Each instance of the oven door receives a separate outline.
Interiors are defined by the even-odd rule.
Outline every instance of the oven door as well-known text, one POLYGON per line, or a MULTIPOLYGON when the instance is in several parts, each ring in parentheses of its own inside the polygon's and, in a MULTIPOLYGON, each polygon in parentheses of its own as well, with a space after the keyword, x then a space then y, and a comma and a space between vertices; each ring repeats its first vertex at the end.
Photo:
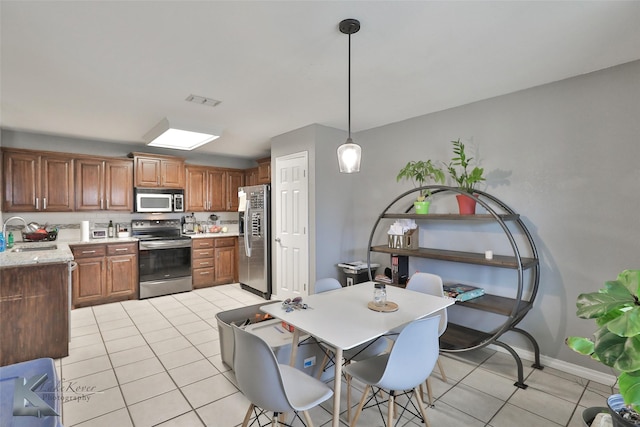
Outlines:
POLYGON ((164 240, 140 241, 139 257, 140 299, 156 296, 192 290, 191 255, 191 239, 182 239, 180 240, 164 240))

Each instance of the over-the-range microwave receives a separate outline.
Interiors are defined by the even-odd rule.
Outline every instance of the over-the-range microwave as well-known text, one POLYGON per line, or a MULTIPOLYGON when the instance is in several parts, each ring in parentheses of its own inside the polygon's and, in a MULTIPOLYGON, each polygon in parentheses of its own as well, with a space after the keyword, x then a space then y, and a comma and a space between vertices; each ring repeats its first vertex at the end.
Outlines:
POLYGON ((154 213, 177 212, 184 212, 184 190, 178 189, 158 189, 136 188, 134 194, 135 194, 134 201, 135 202, 134 211, 138 213, 154 213))

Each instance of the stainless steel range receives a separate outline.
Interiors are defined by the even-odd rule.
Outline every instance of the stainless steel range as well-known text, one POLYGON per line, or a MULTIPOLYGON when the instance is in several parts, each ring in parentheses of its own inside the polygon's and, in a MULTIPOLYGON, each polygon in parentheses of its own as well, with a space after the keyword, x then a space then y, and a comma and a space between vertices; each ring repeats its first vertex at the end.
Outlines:
POLYGON ((192 290, 191 255, 192 242, 190 237, 182 236, 180 220, 160 220, 134 219, 131 224, 132 236, 139 239, 139 272, 140 282, 139 295, 140 299, 192 290))

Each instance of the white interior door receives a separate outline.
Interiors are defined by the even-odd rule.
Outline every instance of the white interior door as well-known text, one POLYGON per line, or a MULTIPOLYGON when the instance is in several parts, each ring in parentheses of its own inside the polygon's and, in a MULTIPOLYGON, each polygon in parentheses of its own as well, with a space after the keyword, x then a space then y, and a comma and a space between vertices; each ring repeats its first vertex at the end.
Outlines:
POLYGON ((273 291, 280 300, 308 295, 309 289, 309 256, 308 215, 308 152, 303 152, 275 158, 275 183, 272 187, 272 191, 275 195, 275 205, 273 206, 275 230, 274 235, 274 273, 273 291))

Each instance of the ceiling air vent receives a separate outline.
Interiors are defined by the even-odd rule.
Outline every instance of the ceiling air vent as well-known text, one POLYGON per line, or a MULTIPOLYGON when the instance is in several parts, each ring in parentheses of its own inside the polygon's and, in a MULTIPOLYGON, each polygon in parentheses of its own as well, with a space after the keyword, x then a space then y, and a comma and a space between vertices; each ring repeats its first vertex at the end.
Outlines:
POLYGON ((198 104, 213 107, 215 107, 221 103, 221 101, 210 98, 194 95, 189 95, 186 99, 186 101, 192 102, 198 104))

